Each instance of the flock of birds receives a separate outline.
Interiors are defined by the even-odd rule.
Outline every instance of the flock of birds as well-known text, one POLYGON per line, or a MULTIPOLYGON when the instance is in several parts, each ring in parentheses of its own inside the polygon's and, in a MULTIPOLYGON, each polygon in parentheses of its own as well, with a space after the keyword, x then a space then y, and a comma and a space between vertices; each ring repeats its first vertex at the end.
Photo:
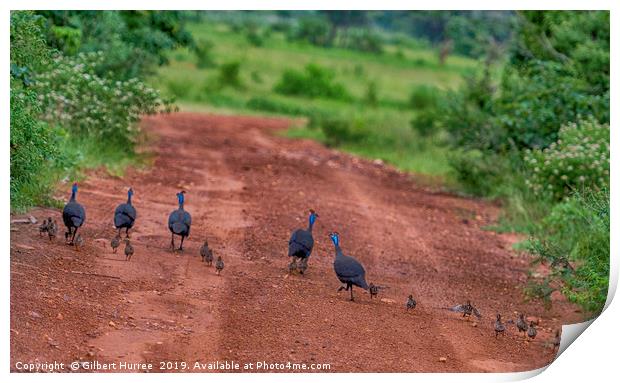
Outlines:
MULTIPOLYGON (((384 287, 366 283, 364 266, 355 258, 344 254, 340 245, 340 235, 333 231, 329 236, 335 248, 333 267, 338 279, 342 284, 337 291, 350 291, 350 300, 354 302, 353 287, 356 286, 369 292, 371 299, 384 287)), ((288 242, 288 254, 290 261, 288 268, 289 274, 297 271, 302 275, 307 271, 309 259, 314 246, 313 227, 319 215, 310 209, 307 228, 294 230, 288 242)), ((114 212, 114 225, 118 232, 110 243, 114 254, 121 245, 121 231, 125 228, 125 261, 130 261, 135 251, 131 244, 129 231, 135 224, 137 213, 132 201, 133 190, 129 188, 127 202, 118 205, 114 212)), ((63 222, 66 227, 65 240, 67 244, 75 246, 76 250, 83 246, 83 238, 77 231, 85 222, 86 216, 84 207, 76 201, 78 185, 74 183, 69 201, 64 207, 62 215, 63 222)), ((178 208, 169 214, 168 227, 171 233, 171 250, 175 251, 175 235, 181 237, 178 251, 183 251, 184 240, 189 236, 192 221, 190 213, 184 210, 185 190, 176 194, 178 202, 178 208)), ((536 338, 537 332, 534 321, 527 322, 524 314, 519 314, 517 320, 502 321, 502 317, 498 312, 494 324, 495 338, 500 334, 505 335, 508 324, 513 324, 517 327, 519 335, 522 333, 532 340, 536 338)), ((482 318, 481 312, 468 301, 464 304, 444 309, 454 312, 462 313, 463 318, 469 318, 473 315, 478 318, 482 318)), ((50 217, 39 226, 40 234, 47 233, 51 241, 56 237, 58 230, 57 222, 50 217)), ((200 255, 203 262, 212 267, 214 256, 206 239, 200 249, 200 255)), ((411 293, 406 300, 406 311, 415 310, 417 303, 411 293)), ((225 266, 222 257, 218 256, 215 262, 216 274, 220 275, 225 266)), ((552 345, 554 350, 560 346, 560 330, 556 330, 552 345)))

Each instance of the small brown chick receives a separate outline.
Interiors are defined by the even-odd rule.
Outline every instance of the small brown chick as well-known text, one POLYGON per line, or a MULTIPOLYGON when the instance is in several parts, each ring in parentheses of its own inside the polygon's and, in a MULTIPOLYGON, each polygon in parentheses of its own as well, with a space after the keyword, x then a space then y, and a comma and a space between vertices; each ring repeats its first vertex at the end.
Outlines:
POLYGON ((536 328, 534 326, 534 322, 532 321, 530 321, 529 327, 527 331, 527 335, 531 340, 535 339, 537 332, 536 328))
POLYGON ((50 225, 52 221, 51 217, 49 218, 44 220, 40 226, 39 227, 39 231, 40 237, 41 237, 43 233, 47 233, 48 231, 49 225, 50 225))
POLYGON ((218 256, 216 262, 215 266, 217 275, 219 276, 221 272, 224 268, 224 263, 221 256, 218 256))
POLYGON ((500 314, 497 314, 497 318, 494 325, 495 335, 496 339, 498 335, 500 333, 503 335, 505 335, 506 326, 502 323, 500 314))
POLYGON ((129 239, 125 239, 125 243, 126 245, 124 251, 126 257, 126 261, 130 261, 131 258, 134 253, 134 249, 132 245, 131 244, 129 239))
POLYGON ((111 246, 113 250, 113 253, 116 253, 117 249, 120 245, 121 241, 121 239, 120 235, 117 234, 111 241, 111 246))
POLYGON ((81 234, 78 234, 75 239, 74 242, 74 244, 76 251, 79 251, 82 246, 83 246, 84 242, 83 238, 82 238, 81 234))
POLYGON ((200 250, 200 253, 202 261, 206 263, 209 266, 213 265, 212 264, 213 258, 213 254, 211 249, 209 248, 207 240, 205 240, 200 250))
POLYGON ((416 300, 412 297, 414 296, 410 294, 408 297, 408 299, 406 305, 406 310, 415 309, 415 308, 417 304, 416 300))
POLYGON ((51 217, 50 219, 47 230, 48 236, 50 241, 51 241, 56 238, 57 234, 58 228, 56 221, 57 220, 51 221, 51 217))

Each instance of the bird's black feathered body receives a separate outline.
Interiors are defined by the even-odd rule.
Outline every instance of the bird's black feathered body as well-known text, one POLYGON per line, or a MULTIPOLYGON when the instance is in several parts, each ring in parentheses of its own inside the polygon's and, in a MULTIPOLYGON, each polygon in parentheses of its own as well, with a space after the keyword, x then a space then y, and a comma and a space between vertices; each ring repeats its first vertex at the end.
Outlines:
POLYGON ((72 244, 78 229, 84 224, 86 217, 85 210, 83 206, 76 201, 77 191, 77 184, 73 184, 71 197, 68 203, 64 206, 62 215, 64 224, 67 228, 68 232, 65 233, 65 238, 68 239, 70 235, 72 244))
POLYGON ((344 255, 339 245, 338 235, 332 234, 332 239, 334 242, 336 255, 333 266, 334 266, 334 270, 340 282, 346 285, 346 290, 351 289, 351 300, 353 300, 352 286, 357 286, 368 291, 369 287, 365 280, 365 271, 361 263, 354 258, 353 257, 344 255))
POLYGON ((115 227, 119 230, 119 235, 121 229, 125 228, 127 236, 129 235, 129 231, 134 225, 137 215, 136 209, 132 204, 131 198, 133 193, 132 188, 128 192, 128 198, 126 203, 120 204, 116 207, 114 214, 114 223, 115 227))
POLYGON ((304 258, 308 258, 311 254, 314 245, 314 241, 310 226, 310 230, 298 229, 293 232, 289 241, 289 251, 288 256, 291 257, 304 258))
POLYGON ((191 224, 191 217, 190 213, 184 210, 184 192, 176 193, 179 203, 179 208, 170 213, 168 221, 168 227, 172 234, 171 244, 174 251, 174 235, 178 235, 181 236, 181 242, 179 250, 184 250, 182 248, 184 239, 189 236, 190 232, 191 224))

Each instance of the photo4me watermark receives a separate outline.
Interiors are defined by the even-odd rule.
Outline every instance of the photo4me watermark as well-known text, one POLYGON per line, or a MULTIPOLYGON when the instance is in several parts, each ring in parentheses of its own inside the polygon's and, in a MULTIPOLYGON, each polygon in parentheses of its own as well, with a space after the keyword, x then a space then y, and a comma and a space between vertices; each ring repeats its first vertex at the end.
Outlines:
POLYGON ((80 372, 132 372, 141 371, 164 372, 186 371, 205 372, 241 372, 262 371, 266 372, 281 371, 300 372, 323 371, 331 371, 331 363, 298 363, 289 361, 285 362, 271 362, 263 361, 251 362, 221 361, 203 362, 197 361, 193 362, 177 361, 142 362, 129 362, 125 361, 115 362, 103 362, 96 360, 90 361, 75 361, 67 363, 55 361, 47 362, 25 362, 17 361, 13 366, 15 371, 22 372, 62 372, 73 371, 80 372))

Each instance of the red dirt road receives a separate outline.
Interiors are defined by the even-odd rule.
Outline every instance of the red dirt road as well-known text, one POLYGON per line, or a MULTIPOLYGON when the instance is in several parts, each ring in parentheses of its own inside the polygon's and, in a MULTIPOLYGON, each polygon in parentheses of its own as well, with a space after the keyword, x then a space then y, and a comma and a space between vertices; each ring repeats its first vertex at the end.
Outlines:
MULTIPOLYGON (((146 170, 131 170, 121 179, 94 172, 80 186, 78 200, 86 207, 85 246, 79 253, 62 242, 62 232, 54 242, 39 237, 37 225, 12 224, 11 239, 11 371, 17 371, 16 362, 49 361, 152 362, 155 371, 186 366, 185 372, 198 372, 193 363, 231 362, 244 363, 329 363, 333 372, 443 372, 520 371, 543 367, 555 356, 547 345, 557 327, 582 320, 576 309, 555 295, 552 310, 546 310, 537 302, 525 303, 523 293, 529 258, 511 251, 512 237, 480 229, 495 220, 498 210, 487 203, 423 189, 413 178, 390 168, 334 151, 310 141, 285 139, 274 134, 290 124, 290 120, 181 113, 144 119, 143 127, 153 138, 154 163, 146 170), (372 300, 363 290, 355 289, 356 302, 348 301, 348 292, 336 292, 339 285, 332 268, 334 252, 327 232, 339 231, 344 252, 363 262, 368 282, 388 287, 372 300), (121 248, 113 255, 108 242, 113 235, 112 216, 115 205, 124 201, 127 187, 133 186, 138 219, 131 238, 136 251, 131 261, 125 263, 121 248), (287 242, 292 229, 305 226, 309 207, 320 213, 314 230, 315 247, 306 276, 288 275, 287 242), (170 252, 167 216, 176 206, 175 192, 186 189, 186 210, 192 214, 193 226, 183 254, 170 252), (506 336, 494 337, 493 322, 496 312, 514 320, 518 311, 540 319, 539 335, 534 342, 523 341, 511 325, 506 336), (199 249, 205 237, 226 263, 221 277, 200 261, 199 249), (470 298, 483 314, 482 320, 468 320, 441 308, 461 303, 470 298), (407 295, 413 294, 419 304, 413 312, 404 312, 407 295)), ((51 216, 62 222, 60 211, 39 208, 30 213, 40 219, 51 216)), ((68 184, 58 194, 68 198, 68 184)), ((144 371, 140 365, 122 371, 144 371)))

